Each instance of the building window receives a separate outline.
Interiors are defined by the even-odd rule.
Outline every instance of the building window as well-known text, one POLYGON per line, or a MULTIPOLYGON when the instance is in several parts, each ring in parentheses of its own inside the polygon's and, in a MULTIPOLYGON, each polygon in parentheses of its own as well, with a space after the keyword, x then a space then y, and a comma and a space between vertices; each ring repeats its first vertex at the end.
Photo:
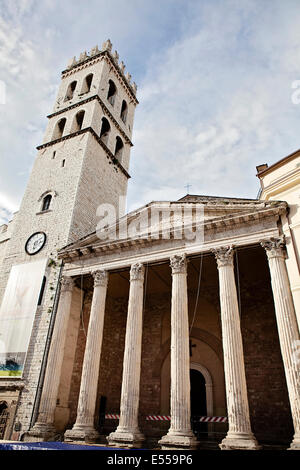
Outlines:
POLYGON ((43 279, 39 295, 38 304, 39 307, 42 303, 44 293, 45 289, 46 281, 46 276, 44 276, 43 279))
POLYGON ((111 80, 109 80, 109 88, 108 90, 107 99, 110 103, 113 106, 115 102, 115 99, 117 91, 116 87, 113 81, 111 80))
POLYGON ((123 122, 126 123, 128 108, 127 104, 125 100, 123 100, 121 110, 120 116, 123 122))
POLYGON ((64 130, 66 122, 66 118, 61 118, 57 123, 54 130, 53 136, 53 140, 55 140, 61 138, 63 135, 64 130))
POLYGON ((49 194, 43 198, 42 211, 50 210, 49 209, 51 203, 52 197, 50 194, 49 194))
POLYGON ((111 129, 110 125, 108 121, 104 116, 102 119, 102 123, 100 135, 100 139, 107 145, 110 131, 111 129))
POLYGON ((63 159, 62 162, 61 167, 65 167, 65 159, 63 159))
POLYGON ((74 81, 70 83, 67 90, 66 95, 64 99, 64 101, 67 101, 72 99, 77 85, 77 81, 74 81))
POLYGON ((93 79, 93 74, 90 74, 86 76, 83 82, 81 93, 82 94, 88 93, 91 89, 91 87, 93 79))
POLYGON ((121 162, 122 153, 124 145, 123 144, 122 140, 118 135, 116 138, 115 155, 115 157, 121 162))
POLYGON ((76 115, 74 119, 74 122, 72 128, 72 132, 76 132, 82 129, 83 122, 84 118, 85 112, 84 110, 80 110, 76 115))

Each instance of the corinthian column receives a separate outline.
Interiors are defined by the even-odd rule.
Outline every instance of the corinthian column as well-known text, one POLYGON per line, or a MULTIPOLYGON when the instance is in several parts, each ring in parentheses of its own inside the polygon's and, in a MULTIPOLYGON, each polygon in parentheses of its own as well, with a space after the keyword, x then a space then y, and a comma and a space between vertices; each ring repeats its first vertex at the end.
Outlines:
POLYGON ((110 445, 116 446, 133 447, 139 447, 144 439, 144 437, 139 429, 138 422, 139 399, 140 383, 142 339, 143 303, 143 294, 144 268, 142 264, 136 263, 131 266, 130 275, 130 283, 128 312, 126 329, 125 346, 123 365, 123 371, 120 410, 120 419, 119 424, 115 432, 111 433, 107 438, 110 445))
POLYGON ((295 311, 285 261, 285 244, 283 238, 271 238, 270 240, 264 241, 260 244, 265 248, 267 254, 270 272, 277 323, 279 337, 281 350, 285 372, 295 434, 290 448, 294 450, 300 450, 300 361, 296 349, 299 344, 299 334, 295 311))
POLYGON ((190 388, 190 367, 189 344, 188 308, 187 285, 187 262, 184 254, 171 257, 170 262, 172 270, 172 291, 171 314, 171 404, 171 421, 170 428, 167 435, 163 436, 159 443, 163 449, 172 448, 190 449, 196 447, 197 441, 191 429, 190 388))
POLYGON ((72 278, 66 276, 61 279, 60 283, 61 285, 60 296, 52 338, 48 358, 42 394, 37 421, 32 429, 28 433, 24 440, 37 440, 32 438, 38 438, 38 440, 48 440, 54 437, 55 433, 54 422, 54 417, 59 387, 64 350, 71 305, 72 295, 74 284, 72 278))
POLYGON ((233 251, 232 247, 223 247, 212 251, 215 255, 217 262, 219 277, 219 287, 221 310, 222 336, 224 359, 224 367, 229 428, 227 435, 220 445, 221 450, 239 449, 254 450, 259 448, 258 444, 251 430, 247 392, 241 329, 236 287, 234 274, 233 255, 233 251))
POLYGON ((94 442, 99 437, 99 433, 94 429, 94 421, 99 373, 100 360, 102 344, 106 297, 108 280, 108 273, 103 270, 98 270, 93 273, 94 281, 94 288, 87 337, 83 365, 77 412, 77 419, 72 429, 65 432, 65 441, 78 441, 94 442))

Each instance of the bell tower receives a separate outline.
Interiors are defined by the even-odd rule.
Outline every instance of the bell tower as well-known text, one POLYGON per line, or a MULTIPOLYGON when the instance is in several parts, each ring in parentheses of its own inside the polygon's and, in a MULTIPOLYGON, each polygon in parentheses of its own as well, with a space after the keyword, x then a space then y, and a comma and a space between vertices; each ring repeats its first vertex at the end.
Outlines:
POLYGON ((62 73, 62 79, 53 111, 48 117, 49 121, 42 144, 38 148, 37 167, 33 174, 34 181, 36 173, 41 174, 46 160, 49 167, 48 178, 55 174, 52 186, 58 195, 64 194, 58 209, 62 209, 64 223, 69 225, 67 244, 95 230, 97 208, 100 204, 109 202, 115 206, 117 213, 123 215, 124 207, 120 207, 126 198, 129 173, 130 152, 132 144, 131 140, 135 108, 138 102, 136 98, 136 84, 132 83, 130 74, 125 72, 125 64, 119 61, 119 57, 116 51, 112 55, 112 46, 109 40, 103 44, 101 52, 96 45, 87 56, 86 52, 81 53, 78 60, 74 57, 62 73))
POLYGON ((136 96, 136 84, 131 82, 131 75, 125 72, 125 64, 119 61, 118 52, 112 53, 112 44, 108 39, 103 45, 100 51, 96 45, 89 53, 83 52, 77 60, 74 56, 63 73, 52 113, 48 117, 48 123, 42 144, 37 147, 38 151, 20 209, 12 223, 9 237, 5 238, 5 253, 2 258, 2 268, 0 276, 0 303, 11 266, 18 262, 29 262, 55 253, 64 246, 79 239, 96 230, 97 220, 97 208, 104 203, 110 203, 115 207, 117 215, 124 215, 128 181, 132 131, 135 108, 138 103, 136 96))
MULTIPOLYGON (((97 208, 104 203, 110 203, 115 207, 117 216, 124 215, 125 203, 129 173, 130 151, 135 108, 138 103, 136 96, 137 88, 116 52, 112 53, 112 44, 108 39, 99 50, 97 45, 89 52, 82 52, 78 59, 73 58, 62 73, 61 81, 52 113, 48 117, 48 123, 42 143, 37 148, 37 154, 19 211, 9 225, 0 227, 0 359, 0 399, 7 395, 7 376, 9 376, 9 387, 21 377, 27 387, 13 400, 21 400, 17 417, 24 429, 30 425, 34 408, 28 409, 28 403, 34 404, 41 374, 41 365, 45 352, 45 345, 55 306, 56 294, 58 290, 59 268, 56 254, 61 248, 95 231, 97 223, 97 208)), ((78 309, 82 300, 78 292, 78 309)))

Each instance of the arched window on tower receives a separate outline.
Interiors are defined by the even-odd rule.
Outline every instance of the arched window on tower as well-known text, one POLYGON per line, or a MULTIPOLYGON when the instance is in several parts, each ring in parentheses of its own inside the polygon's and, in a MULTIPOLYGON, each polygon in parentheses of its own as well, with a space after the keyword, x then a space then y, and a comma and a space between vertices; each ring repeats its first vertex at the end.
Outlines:
POLYGON ((83 122, 84 118, 85 112, 86 111, 82 110, 78 112, 75 117, 74 120, 72 128, 72 132, 76 132, 82 129, 83 122))
POLYGON ((111 104, 113 106, 115 102, 116 92, 117 94, 117 89, 113 81, 111 80, 109 80, 109 88, 108 90, 107 99, 111 104))
POLYGON ((123 144, 122 140, 118 135, 116 138, 115 154, 114 154, 117 159, 121 162, 122 153, 124 145, 123 144))
POLYGON ((123 100, 122 103, 121 111, 120 116, 123 122, 126 123, 128 108, 127 104, 125 100, 123 100))
POLYGON ((67 89, 67 90, 64 101, 67 101, 72 99, 77 85, 77 81, 74 81, 70 83, 67 89))
POLYGON ((53 140, 55 140, 61 138, 63 135, 64 130, 66 122, 66 118, 62 118, 56 123, 53 134, 53 140))
POLYGON ((111 129, 109 122, 104 116, 102 119, 102 124, 100 134, 100 138, 104 144, 105 143, 107 146, 110 131, 111 129))
POLYGON ((52 196, 49 194, 47 195, 43 198, 42 209, 40 210, 45 211, 49 210, 50 204, 51 204, 52 196))
POLYGON ((93 79, 93 74, 90 74, 86 76, 83 82, 82 89, 80 94, 84 94, 89 92, 91 89, 91 87, 93 79))

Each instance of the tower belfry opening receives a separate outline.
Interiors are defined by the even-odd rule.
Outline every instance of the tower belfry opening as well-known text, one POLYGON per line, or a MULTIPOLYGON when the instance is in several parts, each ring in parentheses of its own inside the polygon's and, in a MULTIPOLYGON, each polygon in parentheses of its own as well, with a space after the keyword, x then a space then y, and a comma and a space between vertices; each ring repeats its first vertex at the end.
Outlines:
POLYGON ((109 87, 107 96, 107 100, 109 101, 112 106, 114 106, 116 94, 117 93, 117 89, 115 83, 111 80, 109 80, 109 87))
POLYGON ((68 87, 64 101, 68 101, 72 99, 77 85, 77 81, 72 81, 68 87))
POLYGON ((100 135, 100 139, 106 144, 108 143, 108 140, 111 129, 111 127, 108 120, 104 117, 102 119, 102 123, 100 135))

